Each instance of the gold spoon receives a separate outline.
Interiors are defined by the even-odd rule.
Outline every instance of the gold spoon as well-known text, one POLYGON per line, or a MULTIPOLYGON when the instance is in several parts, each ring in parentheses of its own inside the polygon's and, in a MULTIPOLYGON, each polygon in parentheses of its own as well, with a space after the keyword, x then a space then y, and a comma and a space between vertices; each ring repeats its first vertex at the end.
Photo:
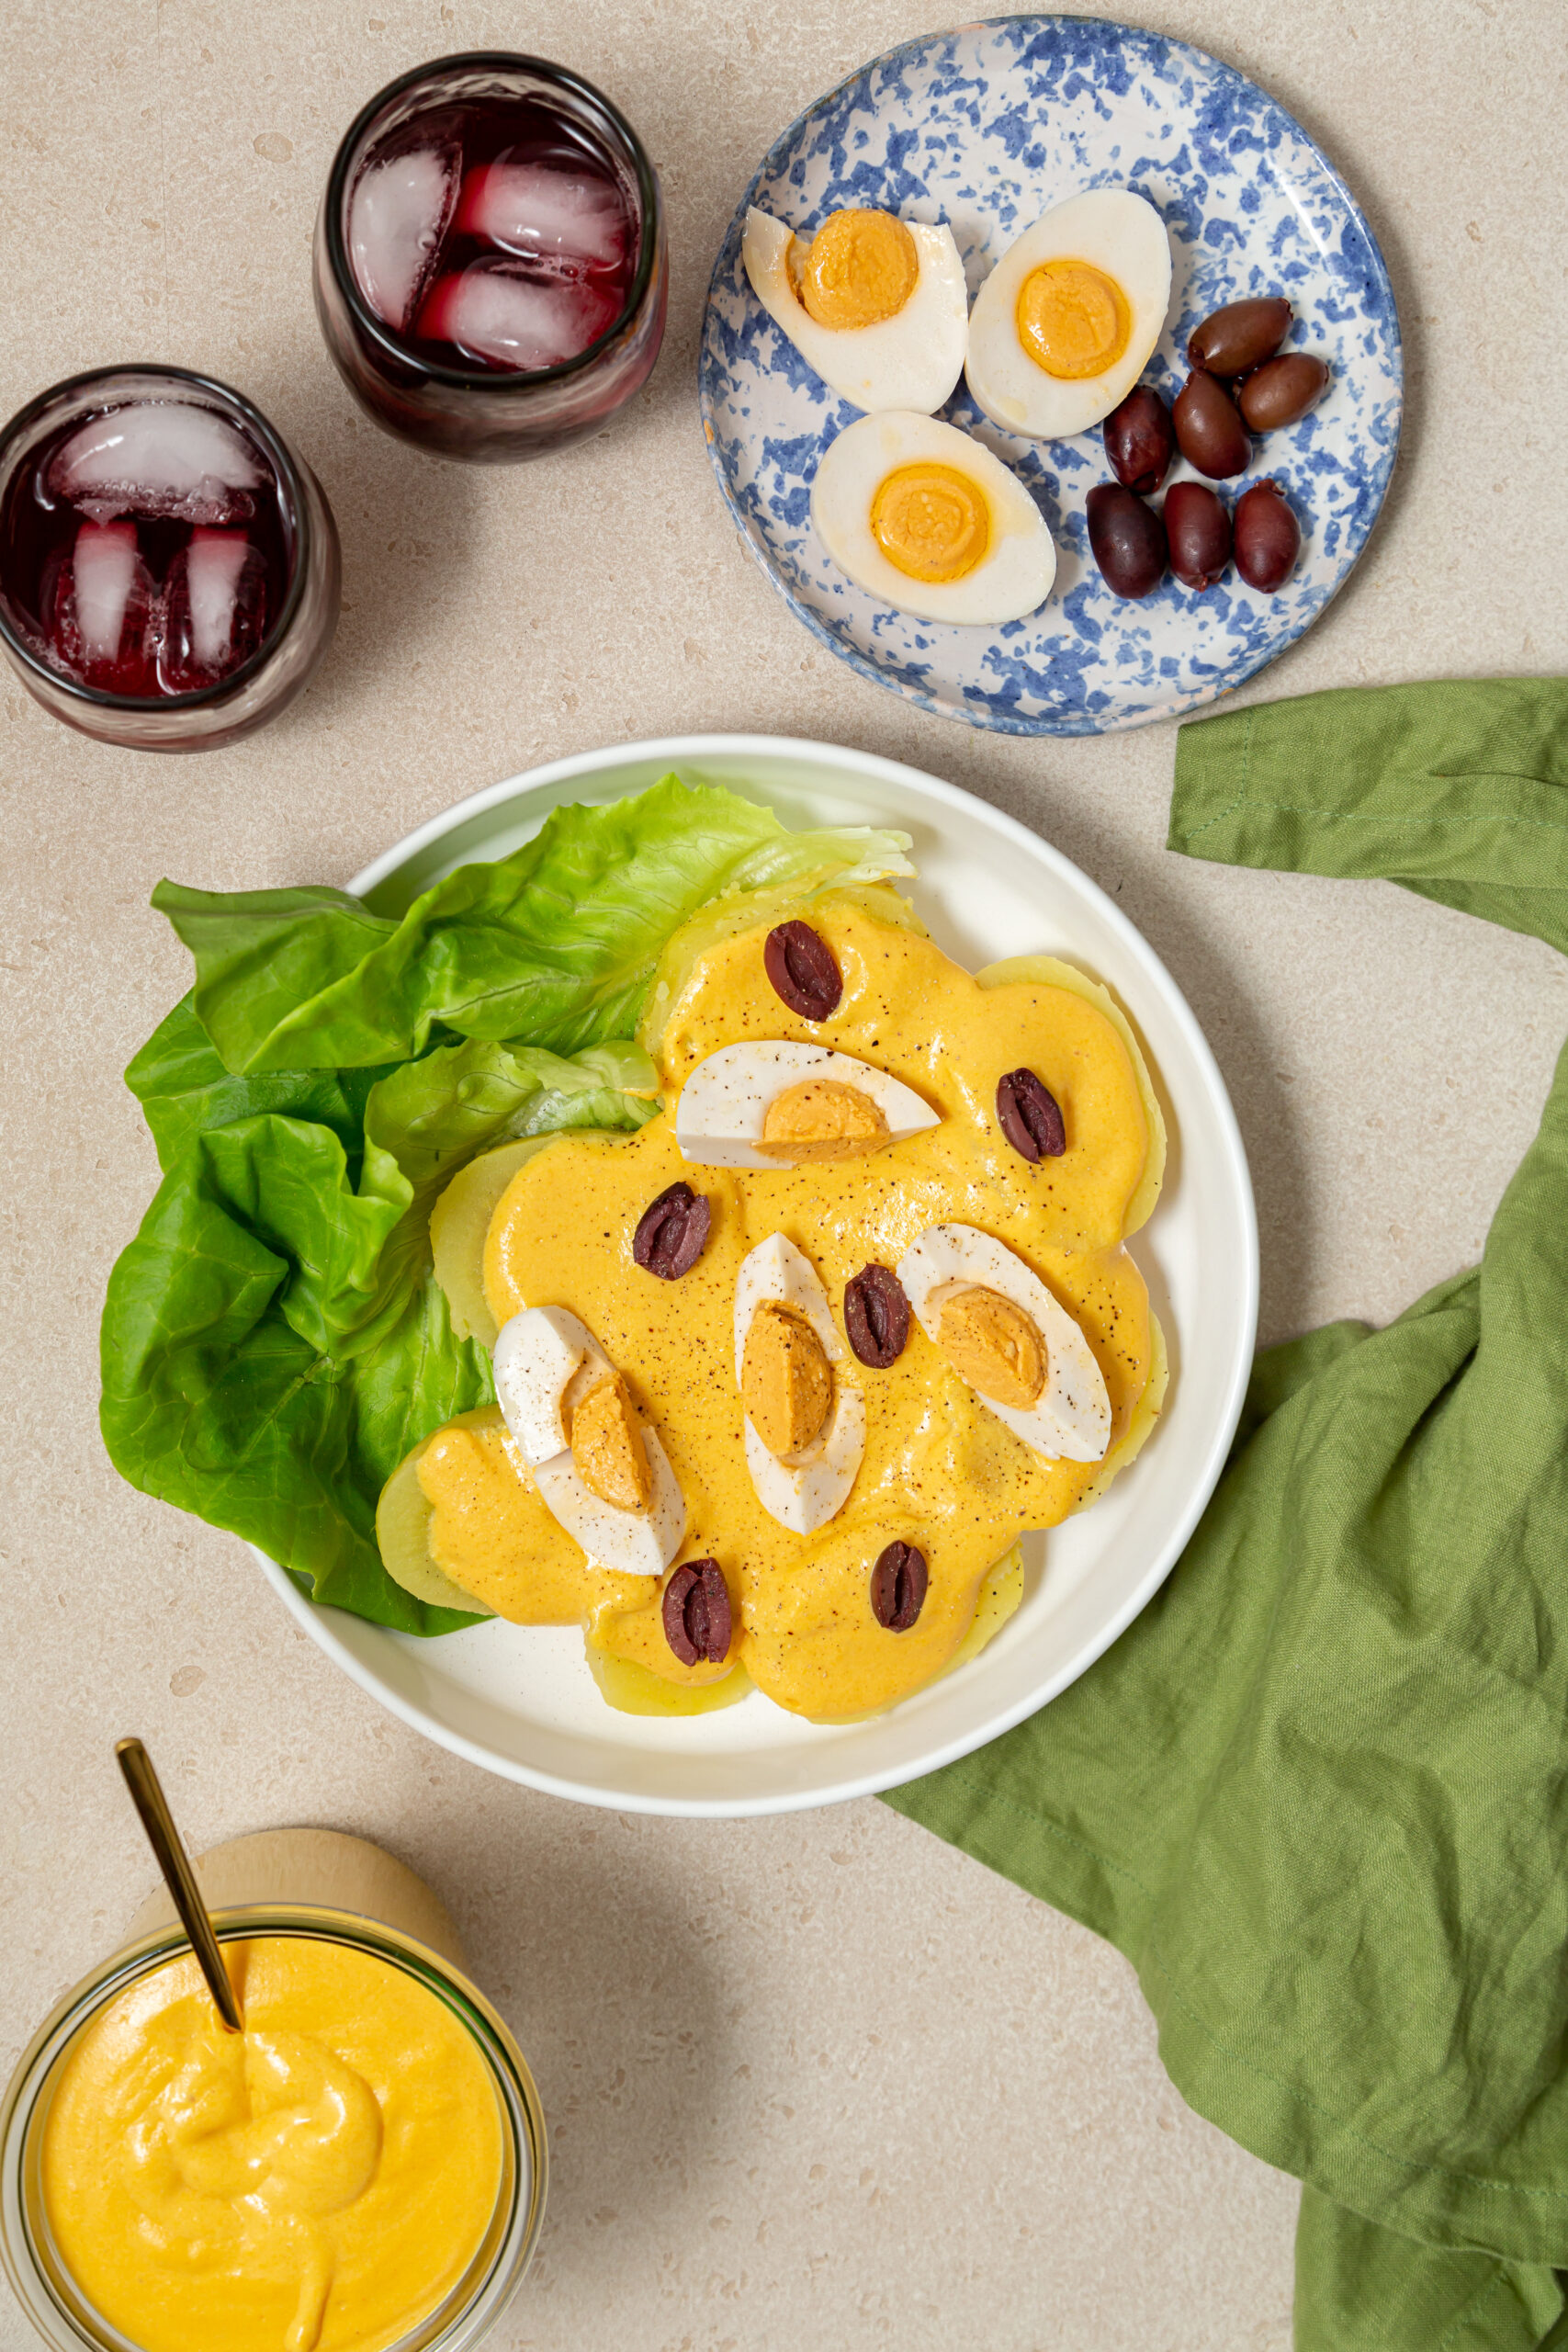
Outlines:
POLYGON ((140 1738, 129 1737, 117 1741, 115 1753, 144 1831, 152 1849, 175 1910, 190 1941, 223 2026, 233 2033, 243 2033, 243 2017, 191 1865, 149 1755, 140 1738))

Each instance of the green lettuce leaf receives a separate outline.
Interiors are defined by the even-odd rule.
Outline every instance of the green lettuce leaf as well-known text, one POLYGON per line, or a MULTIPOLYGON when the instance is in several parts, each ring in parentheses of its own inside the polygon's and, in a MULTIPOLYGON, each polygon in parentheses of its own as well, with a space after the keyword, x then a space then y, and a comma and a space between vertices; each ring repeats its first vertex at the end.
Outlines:
POLYGON ((198 1134, 259 1112, 276 1112, 316 1122, 338 1135, 356 1172, 367 1100, 377 1080, 387 1073, 388 1066, 237 1075, 229 1071, 196 1014, 193 995, 187 994, 171 1012, 125 1069, 126 1083, 141 1102, 153 1137, 161 1169, 166 1171, 198 1134))
POLYGON ((347 1105, 321 1096, 320 1118, 246 1102, 276 1091, 276 1080, 217 1079, 177 1009, 131 1066, 166 1159, 164 1178, 138 1234, 112 1271, 101 1330, 102 1430, 112 1461, 134 1485, 243 1536, 311 1584, 313 1597, 410 1632, 434 1634, 471 1620, 417 1601, 386 1575, 374 1542, 374 1515, 381 1487, 411 1448, 456 1414, 493 1400, 487 1354, 454 1336, 432 1271, 427 1218, 438 1192, 469 1156, 506 1138, 578 1125, 633 1130, 657 1111, 655 1071, 640 1047, 619 1043, 574 1058, 472 1041, 437 1049, 368 1085, 355 1149, 326 1113, 347 1105), (234 1107, 243 1114, 204 1126, 203 1119, 234 1107))
POLYGON ((632 1033, 662 946, 676 928, 712 897, 828 873, 857 881, 908 873, 907 835, 861 828, 788 833, 773 812, 717 787, 691 788, 672 775, 639 796, 606 806, 557 808, 536 838, 502 861, 463 866, 421 894, 398 920, 341 892, 319 888, 236 894, 201 892, 164 881, 153 897, 196 959, 195 1016, 230 1073, 346 1069, 419 1057, 440 1029, 492 1041, 522 1040, 565 1054, 632 1033))
POLYGON ((508 1047, 469 1039, 405 1065, 375 1084, 366 1105, 360 1199, 396 1213, 378 1258, 378 1299, 353 1343, 368 1345, 401 1310, 409 1291, 430 1265, 429 1218, 435 1201, 457 1170, 478 1152, 509 1140, 577 1127, 633 1130, 654 1116, 659 1107, 657 1071, 644 1049, 627 1042, 594 1047, 570 1060, 536 1047, 508 1047))

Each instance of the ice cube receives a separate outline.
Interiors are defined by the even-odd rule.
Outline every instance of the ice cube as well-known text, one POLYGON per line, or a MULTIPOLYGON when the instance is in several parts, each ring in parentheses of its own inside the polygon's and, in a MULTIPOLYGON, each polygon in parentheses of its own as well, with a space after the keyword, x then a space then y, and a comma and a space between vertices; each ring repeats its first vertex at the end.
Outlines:
POLYGON ((95 418, 65 443, 50 466, 50 487, 99 525, 127 514, 145 518, 168 517, 209 526, 230 525, 248 519, 254 508, 254 492, 268 479, 257 455, 235 426, 205 406, 181 401, 135 402, 95 418))
POLYGON ((352 266, 362 294, 377 315, 396 332, 405 331, 439 257, 439 249, 457 193, 460 154, 456 144, 416 149, 386 161, 371 164, 356 181, 349 205, 348 239, 352 266))
POLYGON ((153 690, 148 625, 154 600, 151 575, 140 553, 135 526, 127 520, 101 524, 85 520, 79 527, 71 553, 59 565, 46 597, 45 616, 50 653, 62 668, 79 682, 106 692, 141 695, 153 690))
POLYGON ((565 256, 587 267, 613 268, 625 261, 630 245, 630 221, 626 199, 618 185, 597 173, 545 163, 497 162, 470 170, 464 181, 456 222, 457 230, 516 253, 565 256))
POLYGON ((267 619, 265 567, 260 553, 243 530, 197 529, 171 563, 163 592, 157 635, 157 662, 160 684, 166 693, 185 693, 217 683, 235 671, 261 645, 267 619))
POLYGON ((504 368, 525 371, 554 366, 578 356, 613 322, 620 303, 592 279, 537 276, 512 263, 483 261, 438 279, 422 307, 416 329, 421 340, 448 343, 463 353, 504 368))

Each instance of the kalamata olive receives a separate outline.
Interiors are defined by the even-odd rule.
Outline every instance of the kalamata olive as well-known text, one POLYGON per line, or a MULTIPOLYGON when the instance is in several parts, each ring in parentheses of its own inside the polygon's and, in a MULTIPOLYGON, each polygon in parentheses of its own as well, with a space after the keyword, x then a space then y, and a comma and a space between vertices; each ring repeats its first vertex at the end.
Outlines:
POLYGON ((1089 542, 1097 565, 1111 589, 1122 597, 1140 598, 1151 593, 1165 572, 1167 557, 1166 534, 1158 516, 1131 492, 1116 484, 1100 484, 1089 492, 1086 503, 1089 542))
POLYGON ((682 1278, 694 1267, 706 1242, 711 1221, 711 1204, 705 1196, 694 1193, 690 1185, 680 1182, 661 1192, 642 1214, 634 1234, 633 1253, 636 1265, 665 1281, 682 1278))
POLYGON ((1166 495, 1163 516, 1168 543, 1170 569, 1179 581, 1190 589, 1203 591, 1219 580, 1230 560, 1232 537, 1230 519, 1217 494, 1206 485, 1184 481, 1173 484, 1166 495))
POLYGON ((805 922, 790 921, 770 931, 764 944, 764 969, 772 987, 792 1012, 814 1022, 825 1021, 835 1012, 841 998, 842 983, 839 967, 828 944, 805 922))
POLYGON ((1005 1074, 997 1084, 996 1100, 998 1122, 1009 1143, 1028 1163, 1038 1164, 1043 1159, 1062 1156, 1066 1150, 1065 1122, 1057 1101, 1032 1069, 1021 1068, 1005 1074))
POLYGON ((1297 519, 1274 481, 1267 478, 1250 486, 1236 503, 1234 517, 1234 550, 1236 568, 1247 583, 1263 593, 1274 593, 1289 576, 1299 554, 1302 534, 1297 519))
POLYGON ((873 1261, 846 1285, 843 1308, 846 1331, 857 1359, 871 1368, 886 1369, 897 1362, 908 1341, 910 1316, 909 1302, 896 1274, 887 1267, 873 1261))
POLYGON ((1219 377, 1234 377, 1259 364, 1279 349, 1293 316, 1291 303, 1282 297, 1249 298, 1222 307, 1205 319, 1190 338, 1187 356, 1191 367, 1219 377))
POLYGON ((682 1664, 691 1667, 702 1662, 719 1664, 728 1657, 732 1638, 733 1616, 727 1583, 716 1560, 707 1557, 676 1567, 665 1589, 661 1604, 662 1623, 670 1648, 682 1664))
POLYGON ((1250 373, 1237 393, 1240 410, 1246 424, 1256 433, 1284 427, 1299 420, 1322 398, 1329 380, 1329 368, 1322 359, 1306 353, 1292 352, 1269 359, 1250 373))
POLYGON ((1107 458, 1120 484, 1137 494, 1148 495, 1157 491, 1175 456, 1176 441, 1168 410, 1157 392, 1150 386, 1139 384, 1104 419, 1103 438, 1107 458))
POLYGON ((1195 370, 1178 395, 1173 407, 1173 423, 1181 452, 1198 471, 1212 479, 1228 478, 1243 472, 1251 459, 1250 443, 1238 412, 1225 387, 1212 374, 1195 370))
POLYGON ((929 1586, 928 1562, 919 1548, 897 1540, 886 1546, 874 1564, 870 1585, 871 1608, 877 1623, 885 1629, 898 1633, 910 1629, 919 1618, 929 1586))

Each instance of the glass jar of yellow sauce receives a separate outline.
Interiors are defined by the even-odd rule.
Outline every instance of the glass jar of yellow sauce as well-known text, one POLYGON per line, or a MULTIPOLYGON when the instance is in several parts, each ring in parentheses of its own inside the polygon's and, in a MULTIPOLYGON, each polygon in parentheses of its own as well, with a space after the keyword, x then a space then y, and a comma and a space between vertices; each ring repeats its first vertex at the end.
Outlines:
POLYGON ((504 2023, 468 1978, 452 1924, 420 1880, 366 1842, 321 1832, 277 1832, 239 1841, 197 1865, 227 1964, 245 2000, 244 2041, 223 2033, 178 1927, 158 1923, 156 1901, 131 1926, 135 1939, 99 1966, 57 2007, 21 2059, 0 2109, 0 2256, 25 2312, 56 2352, 160 2352, 199 2340, 209 2352, 457 2352, 485 2338, 525 2274, 542 2221, 548 2164, 542 2111, 525 2061, 504 2023), (221 1900, 238 1891, 276 1899, 221 1900))

